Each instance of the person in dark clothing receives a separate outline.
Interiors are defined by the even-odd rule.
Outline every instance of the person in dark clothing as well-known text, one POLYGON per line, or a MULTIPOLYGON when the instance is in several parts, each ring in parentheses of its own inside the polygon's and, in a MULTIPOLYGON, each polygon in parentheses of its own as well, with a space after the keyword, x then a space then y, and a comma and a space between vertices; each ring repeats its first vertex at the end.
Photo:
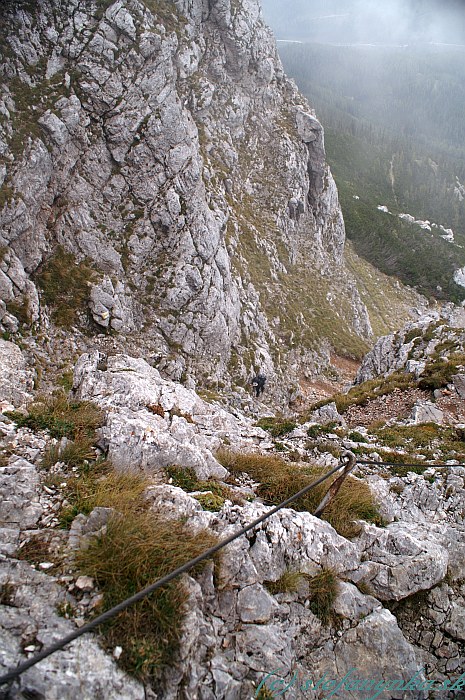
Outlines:
POLYGON ((260 373, 258 373, 252 380, 252 386, 255 388, 256 392, 256 397, 258 398, 264 391, 266 379, 266 376, 260 373))

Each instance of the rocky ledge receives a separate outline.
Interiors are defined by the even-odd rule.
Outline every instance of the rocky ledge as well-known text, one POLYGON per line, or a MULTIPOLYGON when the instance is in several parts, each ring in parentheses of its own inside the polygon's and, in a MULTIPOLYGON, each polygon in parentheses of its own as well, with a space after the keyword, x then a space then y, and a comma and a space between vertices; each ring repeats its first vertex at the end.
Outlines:
MULTIPOLYGON (((465 588, 462 583, 465 537, 462 507, 465 469, 454 465, 432 481, 428 471, 395 476, 359 466, 354 483, 367 483, 378 503, 378 524, 359 520, 357 533, 349 538, 338 533, 331 524, 304 511, 284 509, 227 547, 218 563, 208 563, 202 571, 182 578, 187 601, 178 650, 152 680, 135 681, 118 668, 127 652, 123 645, 99 646, 98 636, 87 636, 28 671, 3 694, 8 698, 92 698, 196 698, 203 700, 243 700, 253 697, 263 679, 278 668, 282 678, 342 678, 356 668, 358 678, 383 680, 387 689, 396 679, 427 678, 438 683, 459 677, 465 658, 465 588), (328 616, 315 605, 313 582, 329 571, 333 579, 335 596, 328 616)), ((104 359, 97 354, 81 356, 76 366, 72 394, 73 406, 90 401, 102 411, 102 426, 97 430, 94 452, 109 457, 118 473, 145 473, 144 504, 154 518, 181 520, 190 534, 206 531, 221 539, 266 512, 258 482, 245 475, 233 481, 217 455, 220 448, 248 454, 271 454, 272 436, 246 418, 204 401, 193 391, 164 378, 143 360, 120 355, 104 359), (173 467, 215 490, 214 483, 227 490, 214 506, 194 487, 175 485, 173 467)), ((4 642, 0 654, 0 669, 6 670, 83 622, 102 602, 102 590, 76 567, 75 554, 104 532, 115 508, 98 506, 89 513, 79 511, 64 530, 58 527, 70 497, 66 487, 75 476, 83 480, 85 472, 66 463, 63 450, 74 441, 53 438, 48 431, 19 427, 21 414, 10 413, 0 418, 4 457, 1 468, 0 537, 0 625, 4 642), (30 543, 39 537, 45 548, 31 557, 30 543), (53 447, 57 450, 56 459, 43 460, 53 447)), ((288 437, 302 460, 313 456, 297 433, 288 437)), ((428 692, 414 688, 403 692, 391 690, 391 698, 427 698, 428 692)), ((13 404, 22 376, 9 375, 8 398, 13 404)), ((311 696, 294 682, 285 696, 295 699, 311 696)), ((346 697, 359 698, 359 692, 349 686, 346 697)))

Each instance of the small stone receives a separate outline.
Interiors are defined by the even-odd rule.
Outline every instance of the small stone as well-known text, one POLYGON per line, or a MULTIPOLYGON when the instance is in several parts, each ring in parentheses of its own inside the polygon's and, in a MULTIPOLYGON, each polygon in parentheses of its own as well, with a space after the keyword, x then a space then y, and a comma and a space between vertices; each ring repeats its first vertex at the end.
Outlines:
POLYGON ((36 646, 34 645, 30 645, 24 648, 25 653, 26 652, 34 652, 36 650, 36 646))
POLYGON ((50 569, 54 567, 54 563, 50 562, 43 562, 39 564, 39 567, 40 569, 45 571, 50 569))
POLYGON ((80 591, 84 592, 88 592, 93 590, 94 586, 94 581, 92 577, 86 576, 79 576, 75 583, 75 587, 79 589, 80 591))
POLYGON ((122 647, 118 646, 116 646, 113 651, 113 656, 117 661, 121 656, 123 651, 122 647))

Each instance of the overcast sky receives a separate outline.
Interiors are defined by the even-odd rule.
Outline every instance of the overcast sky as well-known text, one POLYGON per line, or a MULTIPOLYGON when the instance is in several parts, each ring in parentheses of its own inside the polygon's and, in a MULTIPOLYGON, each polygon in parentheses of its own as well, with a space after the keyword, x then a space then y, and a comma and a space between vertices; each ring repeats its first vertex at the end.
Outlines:
POLYGON ((432 42, 465 44, 465 0, 261 0, 266 20, 272 27, 278 39, 291 39, 317 41, 328 43, 374 43, 403 44, 415 42, 432 42))

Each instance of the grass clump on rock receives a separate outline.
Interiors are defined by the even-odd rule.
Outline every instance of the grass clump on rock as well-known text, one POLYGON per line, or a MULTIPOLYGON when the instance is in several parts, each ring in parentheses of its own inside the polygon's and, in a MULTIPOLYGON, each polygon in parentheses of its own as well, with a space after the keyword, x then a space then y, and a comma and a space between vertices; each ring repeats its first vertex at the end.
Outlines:
MULTIPOLYGON (((134 472, 116 472, 109 462, 95 461, 90 464, 82 465, 76 475, 68 478, 65 493, 67 505, 60 514, 62 527, 70 525, 78 513, 90 514, 95 507, 113 508, 104 530, 89 540, 76 556, 75 565, 79 573, 92 577, 104 598, 99 613, 110 609, 215 544, 217 538, 206 530, 192 534, 181 521, 168 520, 150 510, 146 490, 151 483, 145 474, 134 472)), ((126 610, 102 626, 103 643, 110 651, 117 645, 123 649, 119 662, 124 669, 142 681, 156 678, 164 666, 170 663, 179 646, 188 594, 181 579, 177 579, 126 610)))
POLYGON ((265 584, 270 593, 274 595, 280 593, 296 593, 299 589, 299 585, 305 575, 298 571, 288 571, 290 570, 284 572, 280 578, 275 581, 267 581, 265 584))
POLYGON ((227 486, 212 479, 208 480, 199 480, 193 468, 185 468, 174 465, 165 469, 170 481, 173 485, 181 488, 189 493, 196 492, 205 492, 194 496, 199 502, 205 510, 216 511, 220 510, 226 500, 229 500, 236 504, 243 504, 243 499, 227 486))
MULTIPOLYGON (((234 474, 246 473, 255 481, 260 482, 256 493, 267 503, 275 505, 285 500, 324 474, 327 470, 320 467, 290 463, 276 455, 264 455, 257 453, 243 453, 221 450, 215 455, 222 465, 234 474)), ((354 537, 360 532, 360 526, 354 521, 362 519, 381 524, 381 518, 368 485, 362 481, 348 476, 336 497, 323 512, 322 518, 326 520, 344 537, 354 537)), ((293 509, 313 513, 337 474, 290 505, 293 509)))
POLYGON ((321 569, 323 570, 314 576, 310 576, 308 573, 296 571, 285 571, 281 577, 275 581, 269 581, 264 584, 272 595, 283 593, 295 593, 299 591, 301 584, 305 582, 308 588, 308 597, 310 610, 326 625, 330 622, 333 605, 338 593, 338 581, 336 573, 333 569, 321 569))
MULTIPOLYGON (((107 610, 154 582, 216 543, 216 538, 205 530, 194 535, 181 523, 173 520, 165 521, 148 511, 136 513, 115 514, 108 523, 105 534, 94 539, 87 548, 78 555, 79 570, 95 579, 104 596, 103 609, 107 610)), ((110 650, 119 645, 124 650, 119 660, 124 669, 144 681, 156 678, 163 666, 169 665, 179 647, 182 628, 182 621, 188 598, 187 590, 178 578, 148 597, 130 607, 108 622, 103 629, 105 643, 110 650)))
POLYGON ((289 433, 297 427, 297 425, 295 421, 281 417, 266 417, 259 420, 256 425, 269 432, 273 438, 281 437, 289 433))
POLYGON ((17 412, 12 412, 5 414, 10 418, 20 427, 26 427, 34 431, 43 430, 48 430, 52 437, 57 438, 67 437, 72 440, 85 437, 92 438, 97 427, 103 423, 103 413, 96 405, 88 401, 75 401, 69 400, 64 392, 59 391, 50 396, 39 397, 29 406, 27 415, 17 412))
POLYGON ((43 299, 52 311, 52 317, 56 324, 65 328, 69 328, 76 324, 79 312, 87 311, 87 306, 89 299, 89 291, 91 283, 97 279, 97 273, 84 261, 77 263, 75 256, 70 252, 65 251, 62 247, 58 247, 53 255, 42 267, 36 278, 37 283, 42 291, 43 299))
POLYGON ((69 527, 76 516, 81 513, 88 516, 95 507, 103 507, 114 508, 120 513, 138 512, 146 509, 146 503, 144 493, 149 484, 147 477, 143 474, 131 472, 115 472, 108 462, 96 462, 86 468, 82 468, 78 475, 68 478, 65 493, 67 504, 60 512, 60 525, 64 528, 69 527))
POLYGON ((338 593, 338 579, 333 569, 323 569, 319 574, 307 579, 309 584, 310 606, 310 610, 321 620, 324 625, 328 624, 330 620, 334 602, 338 593))
POLYGON ((392 393, 396 390, 405 390, 417 385, 412 375, 401 371, 396 371, 387 376, 366 381, 353 387, 345 394, 339 393, 330 398, 322 400, 311 406, 310 411, 317 409, 331 402, 335 402, 338 412, 341 414, 345 413, 351 406, 358 405, 365 406, 372 399, 392 393))

